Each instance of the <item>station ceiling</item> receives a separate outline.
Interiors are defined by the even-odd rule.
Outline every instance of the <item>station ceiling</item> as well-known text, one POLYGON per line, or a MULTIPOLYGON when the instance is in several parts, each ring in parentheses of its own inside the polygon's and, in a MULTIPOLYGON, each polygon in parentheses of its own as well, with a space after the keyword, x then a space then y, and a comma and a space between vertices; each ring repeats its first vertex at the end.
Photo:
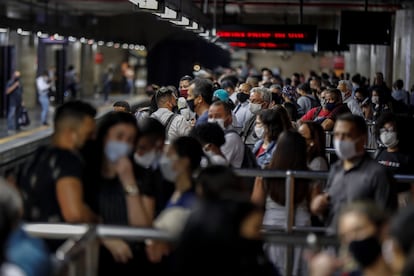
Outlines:
MULTIPOLYGON (((184 36, 188 33, 166 21, 157 20, 151 13, 138 11, 129 0, 2 0, 0 4, 0 27, 16 27, 21 25, 27 28, 43 27, 58 32, 79 36, 85 34, 98 39, 114 40, 151 45, 164 38, 173 35, 184 36)), ((362 10, 366 8, 370 11, 394 11, 412 5, 412 0, 361 0, 214 0, 177 0, 188 6, 195 7, 197 16, 201 15, 208 19, 208 27, 231 24, 242 25, 258 24, 262 25, 285 24, 312 24, 322 28, 338 28, 338 20, 341 10, 362 10)), ((174 0, 164 0, 168 3, 174 0)))

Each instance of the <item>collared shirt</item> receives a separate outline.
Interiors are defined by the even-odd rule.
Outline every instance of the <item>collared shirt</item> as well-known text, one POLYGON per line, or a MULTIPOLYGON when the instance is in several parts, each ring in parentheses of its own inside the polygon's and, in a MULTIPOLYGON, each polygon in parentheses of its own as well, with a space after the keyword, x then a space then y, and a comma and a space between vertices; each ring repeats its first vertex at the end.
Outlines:
MULTIPOLYGON (((187 136, 191 129, 191 127, 190 123, 186 120, 184 116, 177 114, 172 120, 169 129, 165 131, 167 131, 167 140, 171 142, 172 141, 177 138, 181 136, 187 136)), ((152 117, 158 120, 165 126, 170 116, 174 114, 173 112, 166 108, 159 108, 158 110, 151 114, 151 118, 152 117)))
POLYGON ((344 170, 342 161, 338 160, 332 167, 329 173, 326 192, 330 195, 330 206, 328 216, 328 225, 332 227, 336 224, 337 217, 341 208, 348 203, 358 200, 373 200, 376 204, 384 209, 388 208, 391 209, 395 207, 396 199, 392 186, 392 178, 385 168, 372 159, 369 155, 365 154, 355 164, 350 170, 344 170))
POLYGON ((249 108, 249 103, 247 100, 246 102, 238 104, 233 111, 233 113, 237 120, 237 126, 234 127, 243 128, 248 119, 253 115, 250 111, 249 108))

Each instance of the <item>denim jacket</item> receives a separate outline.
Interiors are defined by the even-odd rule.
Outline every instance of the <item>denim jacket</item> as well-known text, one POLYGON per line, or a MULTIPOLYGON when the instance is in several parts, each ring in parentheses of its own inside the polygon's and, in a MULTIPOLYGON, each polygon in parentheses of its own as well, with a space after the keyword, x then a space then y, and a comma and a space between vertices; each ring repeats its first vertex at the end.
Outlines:
MULTIPOLYGON (((276 148, 276 141, 271 141, 265 151, 258 156, 256 157, 258 165, 262 168, 263 168, 270 163, 271 160, 274 152, 276 148)), ((263 144, 264 143, 263 139, 260 139, 260 140, 256 142, 253 148, 253 153, 256 155, 259 150, 263 144)))

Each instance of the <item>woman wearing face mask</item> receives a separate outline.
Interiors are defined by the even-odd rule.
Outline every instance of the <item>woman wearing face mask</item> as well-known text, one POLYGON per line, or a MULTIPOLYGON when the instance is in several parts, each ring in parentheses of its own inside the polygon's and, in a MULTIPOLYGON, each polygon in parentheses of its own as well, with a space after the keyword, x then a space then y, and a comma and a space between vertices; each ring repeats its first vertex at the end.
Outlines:
MULTIPOLYGON (((94 162, 88 162, 88 183, 99 183, 97 194, 98 210, 104 224, 128 225, 135 226, 146 227, 150 225, 150 220, 147 215, 142 200, 140 188, 135 177, 131 158, 131 154, 136 141, 137 129, 136 119, 132 114, 121 112, 112 112, 107 114, 102 118, 97 130, 96 149, 94 162)), ((142 243, 133 242, 129 242, 119 239, 103 239, 104 246, 100 253, 100 271, 113 275, 117 273, 124 275, 134 275, 142 271, 149 269, 149 264, 145 255, 145 248, 142 243)))
POLYGON ((379 118, 381 114, 387 111, 391 111, 389 104, 386 103, 385 98, 384 92, 379 89, 373 89, 371 93, 371 100, 373 113, 372 117, 375 122, 378 118, 379 118))
MULTIPOLYGON (((168 232, 175 236, 179 235, 183 228, 196 199, 194 188, 194 177, 197 173, 199 169, 201 160, 204 155, 201 145, 195 138, 184 136, 176 139, 168 148, 166 152, 160 161, 160 166, 161 172, 166 179, 175 183, 175 190, 165 208, 155 219, 153 225, 154 227, 168 232)), ((169 244, 155 241, 147 241, 147 254, 151 261, 159 263, 164 255, 168 255, 170 248, 169 244)))
POLYGON ((256 117, 256 122, 254 130, 256 135, 259 139, 254 146, 252 152, 255 154, 258 165, 263 168, 270 163, 273 153, 276 148, 276 142, 278 138, 280 133, 284 131, 292 128, 291 122, 289 119, 285 109, 280 105, 270 109, 262 110, 256 117))
POLYGON ((320 253, 310 258, 309 268, 311 276, 355 275, 374 276, 387 276, 392 275, 390 268, 385 261, 382 252, 382 243, 385 237, 385 232, 387 224, 387 218, 383 210, 379 209, 374 202, 368 201, 356 201, 343 207, 339 215, 337 227, 337 232, 340 243, 339 257, 337 258, 327 253, 320 253), (321 262, 322 258, 325 261, 321 262))

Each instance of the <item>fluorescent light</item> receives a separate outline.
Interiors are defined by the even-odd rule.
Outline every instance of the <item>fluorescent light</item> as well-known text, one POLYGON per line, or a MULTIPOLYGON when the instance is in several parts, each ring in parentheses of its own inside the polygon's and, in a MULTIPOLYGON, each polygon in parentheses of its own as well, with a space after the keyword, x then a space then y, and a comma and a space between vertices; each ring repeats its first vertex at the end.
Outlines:
POLYGON ((125 43, 123 44, 122 45, 123 50, 124 49, 128 49, 129 45, 125 43))
POLYGON ((98 41, 98 45, 101 46, 103 46, 105 43, 102 41, 98 41))
POLYGON ((192 22, 191 26, 184 27, 187 29, 190 30, 197 30, 199 27, 198 23, 194 22, 192 22))
POLYGON ((68 39, 70 42, 76 42, 77 39, 75 37, 71 36, 69 36, 68 39))
POLYGON ((81 44, 82 43, 86 43, 87 42, 86 38, 82 37, 80 39, 81 44))
POLYGON ((106 45, 108 47, 113 47, 114 46, 114 42, 107 42, 106 45))
POLYGON ((30 35, 30 32, 28 31, 23 30, 20 28, 18 28, 17 31, 18 34, 21 35, 26 36, 30 35))
POLYGON ((135 46, 136 45, 130 44, 129 47, 130 50, 133 50, 135 46))
POLYGON ((191 23, 190 22, 188 18, 184 16, 183 17, 182 15, 181 20, 170 20, 170 22, 176 25, 183 26, 187 26, 191 23))
POLYGON ((38 37, 41 38, 47 38, 50 36, 46 33, 42 33, 41 31, 38 31, 37 34, 38 37))
POLYGON ((57 34, 54 34, 53 38, 56 40, 64 40, 64 37, 59 35, 60 34, 55 33, 57 34))
POLYGON ((178 16, 177 12, 172 9, 171 9, 167 7, 166 6, 163 13, 153 13, 160 17, 166 19, 177 19, 177 14, 178 16))

